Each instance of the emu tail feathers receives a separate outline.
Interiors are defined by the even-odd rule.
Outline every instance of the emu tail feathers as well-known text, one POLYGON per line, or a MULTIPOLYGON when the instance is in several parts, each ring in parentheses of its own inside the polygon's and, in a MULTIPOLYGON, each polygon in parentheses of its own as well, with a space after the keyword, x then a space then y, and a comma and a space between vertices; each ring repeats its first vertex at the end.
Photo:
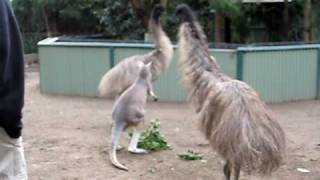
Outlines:
POLYGON ((116 149, 118 146, 121 134, 124 128, 124 125, 120 124, 117 124, 117 122, 114 122, 112 129, 112 148, 110 153, 109 151, 109 158, 112 164, 113 165, 118 168, 122 170, 128 171, 129 169, 125 166, 123 165, 118 161, 116 153, 117 153, 116 149))

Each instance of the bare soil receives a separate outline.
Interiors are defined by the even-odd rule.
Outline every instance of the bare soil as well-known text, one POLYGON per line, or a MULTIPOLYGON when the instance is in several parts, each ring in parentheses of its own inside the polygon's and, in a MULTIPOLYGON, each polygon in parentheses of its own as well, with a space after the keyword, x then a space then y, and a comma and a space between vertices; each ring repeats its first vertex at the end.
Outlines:
MULTIPOLYGON (((110 129, 112 101, 104 99, 76 97, 41 94, 39 88, 39 75, 36 69, 29 67, 26 73, 26 96, 24 112, 25 128, 23 134, 29 176, 31 180, 161 180, 165 179, 172 180, 222 180, 222 162, 220 157, 211 150, 209 146, 198 146, 199 143, 205 142, 197 127, 197 123, 192 120, 193 113, 189 105, 182 103, 148 103, 147 120, 158 118, 161 122, 162 131, 171 145, 173 150, 155 152, 145 155, 136 155, 128 153, 126 149, 119 152, 118 157, 121 162, 130 168, 129 173, 119 170, 110 165, 107 154, 110 147, 110 129), (186 161, 178 159, 177 154, 188 150, 192 150, 202 153, 207 161, 206 163, 199 161, 186 161)), ((275 180, 320 180, 320 101, 304 101, 269 105, 276 114, 287 135, 287 158, 285 164, 268 179, 275 180), (298 172, 297 168, 308 168, 309 173, 298 172)), ((241 180, 251 179, 256 180, 263 179, 260 177, 241 174, 241 180)), ((122 137, 124 146, 127 146, 127 137, 126 132, 122 137)))

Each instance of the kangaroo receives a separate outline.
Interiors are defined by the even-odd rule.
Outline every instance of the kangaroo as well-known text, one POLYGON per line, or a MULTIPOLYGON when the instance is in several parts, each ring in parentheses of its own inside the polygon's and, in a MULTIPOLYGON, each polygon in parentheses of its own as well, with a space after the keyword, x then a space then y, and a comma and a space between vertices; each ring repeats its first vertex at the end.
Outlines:
MULTIPOLYGON (((133 84, 121 94, 114 104, 112 112, 113 125, 112 130, 112 141, 111 150, 109 154, 111 162, 114 166, 122 170, 128 171, 128 168, 120 163, 117 159, 116 153, 120 138, 122 132, 129 127, 137 127, 139 125, 144 121, 145 110, 147 99, 147 94, 155 98, 156 98, 155 94, 154 94, 152 85, 151 62, 146 65, 141 61, 138 66, 140 70, 138 76, 133 84)), ((135 128, 128 149, 129 152, 140 154, 147 153, 147 151, 143 149, 137 148, 138 141, 140 136, 140 132, 135 128)))

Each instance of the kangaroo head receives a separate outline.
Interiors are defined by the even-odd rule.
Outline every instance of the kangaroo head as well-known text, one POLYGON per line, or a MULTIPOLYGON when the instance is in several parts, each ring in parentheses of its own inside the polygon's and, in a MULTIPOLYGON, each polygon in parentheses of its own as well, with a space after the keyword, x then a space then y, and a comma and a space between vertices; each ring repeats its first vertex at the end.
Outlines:
POLYGON ((147 63, 149 64, 144 64, 140 65, 140 69, 139 78, 141 79, 145 79, 147 81, 151 81, 152 76, 151 71, 151 62, 147 63))
POLYGON ((147 92, 152 98, 153 96, 154 101, 157 101, 158 99, 154 92, 153 93, 152 81, 151 64, 151 62, 147 63, 149 64, 142 64, 140 67, 139 79, 144 81, 145 82, 146 82, 147 88, 147 92))

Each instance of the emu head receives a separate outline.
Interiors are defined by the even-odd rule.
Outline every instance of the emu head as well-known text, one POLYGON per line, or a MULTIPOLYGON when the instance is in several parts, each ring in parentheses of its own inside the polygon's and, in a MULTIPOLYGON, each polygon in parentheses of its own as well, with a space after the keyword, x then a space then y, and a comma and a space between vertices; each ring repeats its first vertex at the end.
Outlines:
POLYGON ((156 4, 153 9, 151 15, 152 18, 158 23, 161 16, 164 11, 165 11, 164 7, 159 4, 156 4))
POLYGON ((181 22, 179 23, 189 22, 191 25, 195 20, 196 22, 196 17, 194 13, 190 7, 186 4, 181 4, 177 6, 175 10, 175 14, 179 20, 181 22))

